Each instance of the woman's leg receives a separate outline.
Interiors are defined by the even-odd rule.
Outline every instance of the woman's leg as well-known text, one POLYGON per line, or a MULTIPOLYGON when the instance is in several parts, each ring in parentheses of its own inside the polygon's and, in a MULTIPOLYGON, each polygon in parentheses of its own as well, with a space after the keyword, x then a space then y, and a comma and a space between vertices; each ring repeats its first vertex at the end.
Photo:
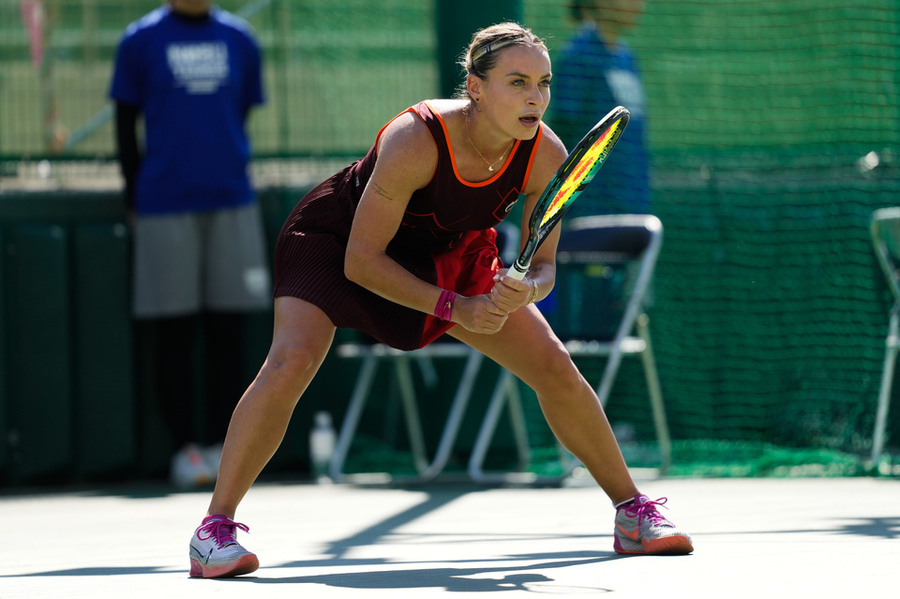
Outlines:
POLYGON ((219 474, 207 514, 222 514, 232 519, 238 505, 282 441, 295 406, 325 358, 334 336, 335 328, 328 317, 316 306, 294 297, 280 297, 275 300, 275 316, 273 342, 263 366, 238 403, 232 417, 224 444, 219 474))
POLYGON ((536 307, 527 306, 510 315, 502 330, 492 335, 483 335, 470 332, 458 326, 451 329, 450 334, 484 354, 512 372, 536 392, 544 415, 551 429, 561 444, 581 461, 614 504, 633 498, 638 493, 602 407, 594 391, 578 370, 571 358, 536 307))

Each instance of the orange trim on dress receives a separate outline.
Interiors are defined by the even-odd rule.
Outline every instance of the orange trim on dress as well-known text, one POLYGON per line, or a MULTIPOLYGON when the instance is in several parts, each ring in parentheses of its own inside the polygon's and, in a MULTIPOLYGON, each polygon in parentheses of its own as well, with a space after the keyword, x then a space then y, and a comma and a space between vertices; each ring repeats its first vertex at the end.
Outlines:
MULTIPOLYGON (((405 110, 394 117, 381 128, 376 136, 374 149, 376 158, 376 162, 378 157, 380 140, 381 136, 387 127, 400 117, 408 113, 412 113, 421 120, 427 130, 427 125, 422 117, 415 109, 415 107, 410 107, 405 110)), ((431 177, 426 185, 430 185, 437 173, 438 164, 436 160, 431 177)), ((428 129, 429 134, 437 147, 437 141, 433 139, 433 136, 430 129, 428 129)))
POLYGON ((522 188, 523 194, 529 180, 532 170, 533 163, 536 157, 543 134, 544 123, 541 121, 537 134, 537 138, 531 154, 529 160, 527 168, 523 179, 522 188))
MULTIPOLYGON (((426 100, 425 103, 439 122, 444 133, 451 161, 454 174, 458 181, 464 185, 472 187, 483 187, 494 182, 505 170, 515 154, 522 140, 516 140, 515 144, 501 167, 493 177, 482 182, 469 182, 461 177, 457 168, 455 156, 446 124, 443 118, 426 100)), ((530 178, 532 168, 543 134, 544 123, 541 121, 537 134, 537 138, 529 159, 522 185, 523 193, 530 178)), ((394 117, 379 130, 375 142, 375 154, 377 159, 381 136, 387 127, 397 119, 407 113, 413 113, 425 124, 424 119, 413 106, 406 109, 394 117)), ((437 162, 429 183, 430 184, 437 172, 437 162)), ((437 143, 429 128, 429 133, 437 146, 437 143)))
POLYGON ((448 129, 442 116, 426 101, 426 104, 437 119, 441 126, 445 136, 454 174, 458 181, 465 186, 474 187, 484 187, 496 181, 503 173, 510 162, 522 140, 517 140, 503 164, 494 176, 482 182, 471 182, 462 178, 458 170, 454 151, 450 141, 448 129))

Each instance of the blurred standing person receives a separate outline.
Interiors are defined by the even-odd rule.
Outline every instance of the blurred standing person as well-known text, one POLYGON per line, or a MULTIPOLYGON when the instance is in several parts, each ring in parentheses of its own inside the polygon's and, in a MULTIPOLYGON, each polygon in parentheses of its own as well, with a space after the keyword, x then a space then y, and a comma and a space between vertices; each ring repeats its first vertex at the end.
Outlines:
POLYGON ((129 212, 134 225, 133 314, 154 335, 156 392, 162 413, 176 445, 169 477, 182 488, 213 483, 229 418, 246 382, 243 377, 242 334, 246 312, 271 306, 270 279, 259 207, 248 174, 250 146, 245 127, 250 108, 263 102, 260 51, 248 23, 211 5, 211 0, 172 0, 127 27, 119 47, 109 95, 116 105, 116 138, 129 212), (205 341, 205 422, 199 422, 194 412, 194 346, 202 336, 205 341), (138 142, 138 117, 143 116, 144 148, 138 142))
POLYGON ((570 210, 569 217, 616 213, 648 213, 650 203, 649 174, 649 152, 646 127, 646 99, 638 64, 628 44, 622 40, 622 35, 635 25, 644 11, 645 0, 571 0, 569 5, 572 17, 580 23, 578 29, 562 48, 554 61, 554 110, 548 119, 567 147, 572 148, 596 122, 617 105, 625 106, 631 114, 628 127, 604 167, 570 210))

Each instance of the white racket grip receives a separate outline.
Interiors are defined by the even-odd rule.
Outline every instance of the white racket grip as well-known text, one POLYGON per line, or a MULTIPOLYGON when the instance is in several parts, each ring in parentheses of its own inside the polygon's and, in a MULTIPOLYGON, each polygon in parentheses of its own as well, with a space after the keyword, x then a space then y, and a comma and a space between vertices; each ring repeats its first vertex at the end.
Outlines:
POLYGON ((520 270, 520 268, 517 261, 513 263, 512 267, 508 269, 506 276, 513 278, 517 280, 523 280, 529 269, 524 270, 520 270))

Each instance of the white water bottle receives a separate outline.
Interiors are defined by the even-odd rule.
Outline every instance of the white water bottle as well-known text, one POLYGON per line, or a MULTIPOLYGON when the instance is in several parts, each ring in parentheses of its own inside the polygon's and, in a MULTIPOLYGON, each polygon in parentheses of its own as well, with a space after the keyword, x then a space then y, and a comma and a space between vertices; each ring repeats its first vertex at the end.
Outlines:
POLYGON ((332 482, 329 474, 330 462, 336 445, 336 434, 330 413, 324 411, 320 411, 315 414, 315 424, 310 434, 310 454, 313 478, 320 484, 332 482))

